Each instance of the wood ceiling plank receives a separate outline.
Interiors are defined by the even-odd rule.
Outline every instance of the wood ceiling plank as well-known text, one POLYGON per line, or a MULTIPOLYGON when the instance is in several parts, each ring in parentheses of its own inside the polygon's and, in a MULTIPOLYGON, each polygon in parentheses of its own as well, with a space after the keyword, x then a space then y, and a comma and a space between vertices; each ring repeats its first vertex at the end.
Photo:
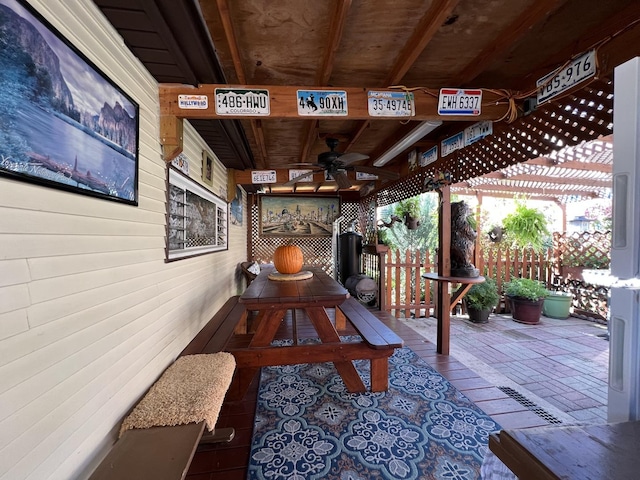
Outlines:
POLYGON ((487 66, 503 56, 512 45, 529 32, 530 28, 541 21, 568 0, 536 0, 531 7, 523 12, 506 28, 499 34, 477 55, 473 61, 451 79, 451 85, 463 86, 473 81, 487 66))
MULTIPOLYGON (((216 0, 216 2, 223 27, 224 32, 231 55, 235 71, 239 82, 246 83, 246 75, 243 67, 236 37, 231 19, 227 0, 216 0)), ((251 119, 250 124, 254 139, 257 146, 259 155, 257 159, 257 166, 264 169, 267 165, 267 154, 264 137, 264 132, 261 124, 251 119)))
MULTIPOLYGON (((332 72, 336 52, 341 42, 346 22, 346 17, 353 0, 336 0, 335 9, 330 24, 331 25, 327 44, 324 54, 322 64, 316 75, 316 85, 323 86, 327 85, 332 72)), ((310 151, 313 144, 318 137, 317 133, 318 123, 316 119, 311 121, 306 121, 303 127, 304 135, 300 158, 303 162, 309 157, 310 151)))

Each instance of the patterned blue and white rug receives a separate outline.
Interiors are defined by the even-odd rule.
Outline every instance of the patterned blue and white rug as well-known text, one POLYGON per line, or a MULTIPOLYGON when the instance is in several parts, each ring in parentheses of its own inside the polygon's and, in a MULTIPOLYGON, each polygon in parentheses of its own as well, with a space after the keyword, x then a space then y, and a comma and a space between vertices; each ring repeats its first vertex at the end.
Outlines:
MULTIPOLYGON (((321 479, 352 480, 387 479, 439 479, 462 480, 479 479, 482 460, 488 449, 488 435, 501 427, 459 392, 444 378, 407 347, 397 350, 390 360, 389 391, 380 393, 349 394, 332 363, 273 367, 262 368, 248 479, 266 480, 298 480, 321 479)), ((368 388, 369 361, 357 361, 356 366, 368 388)))

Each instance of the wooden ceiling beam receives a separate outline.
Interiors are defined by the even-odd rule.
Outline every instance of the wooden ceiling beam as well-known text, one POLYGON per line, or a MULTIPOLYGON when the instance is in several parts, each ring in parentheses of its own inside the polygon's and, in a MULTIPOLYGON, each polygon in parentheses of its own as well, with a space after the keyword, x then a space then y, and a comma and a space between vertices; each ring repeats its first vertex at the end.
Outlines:
MULTIPOLYGON (((552 177, 547 175, 527 174, 522 174, 506 177, 495 177, 487 174, 468 182, 470 188, 481 185, 496 185, 495 181, 506 182, 532 182, 544 184, 563 185, 572 185, 599 188, 612 188, 612 179, 607 180, 571 177, 552 177)), ((503 185, 506 183, 499 183, 503 185)))
POLYGON ((461 0, 434 0, 429 8, 424 14, 415 28, 411 36, 407 42, 403 47, 388 75, 383 83, 383 86, 390 86, 399 83, 429 43, 461 0))
MULTIPOLYGON (((242 64, 241 57, 235 33, 231 19, 229 8, 227 0, 216 0, 216 1, 224 32, 230 52, 237 77, 240 83, 246 83, 246 75, 242 64)), ((257 160, 257 166, 261 168, 267 165, 267 158, 266 146, 263 132, 260 125, 254 120, 250 120, 250 125, 259 153, 259 157, 257 160)))
MULTIPOLYGON (((274 119, 306 119, 298 114, 298 90, 337 90, 346 92, 348 111, 347 115, 320 115, 316 118, 344 120, 369 120, 367 87, 317 87, 303 86, 205 84, 194 87, 189 85, 159 84, 160 110, 162 115, 172 115, 180 118, 203 119, 259 119, 263 120, 274 119), (270 115, 225 114, 219 115, 216 111, 215 88, 231 88, 247 90, 269 90, 270 115), (207 108, 179 108, 179 96, 195 96, 207 99, 207 108)), ((461 115, 442 116, 438 115, 438 98, 421 91, 414 91, 416 116, 406 118, 411 121, 440 120, 469 122, 470 117, 461 115)), ((481 113, 473 117, 473 121, 488 120, 496 120, 504 116, 508 108, 507 103, 498 103, 502 98, 501 94, 490 90, 483 90, 483 105, 481 113)), ((396 117, 373 117, 377 120, 388 120, 396 122, 402 118, 396 117)), ((387 89, 374 89, 379 90, 398 91, 387 89)))
POLYGON ((515 196, 520 195, 546 195, 552 197, 574 195, 578 195, 586 197, 595 198, 599 196, 593 190, 585 189, 575 189, 573 190, 567 189, 566 185, 555 186, 551 186, 536 188, 517 186, 517 187, 506 185, 485 184, 471 187, 464 185, 456 184, 459 188, 470 191, 481 191, 485 196, 490 196, 492 192, 507 193, 511 193, 515 196))
MULTIPOLYGON (((352 0, 336 0, 335 10, 330 22, 330 31, 326 49, 325 50, 321 66, 316 75, 316 85, 325 86, 328 84, 333 68, 336 52, 341 42, 346 23, 346 19, 352 0)), ((309 156, 311 148, 317 136, 318 120, 304 121, 303 130, 304 130, 303 141, 300 157, 300 161, 304 162, 309 156)))
POLYGON ((451 79, 451 85, 456 86, 463 86, 470 83, 484 71, 487 67, 500 58, 504 56, 508 49, 517 43, 517 41, 529 32, 532 27, 540 22, 568 0, 538 0, 533 2, 532 6, 520 15, 497 36, 461 71, 451 79))
MULTIPOLYGON (((456 185, 452 185, 451 189, 451 193, 456 195, 471 196, 476 196, 480 194, 484 197, 512 199, 518 196, 518 192, 479 192, 473 189, 461 188, 456 185)), ((541 200, 553 202, 562 205, 562 202, 559 201, 560 196, 549 195, 540 193, 531 193, 527 197, 537 200, 541 200)), ((585 198, 594 198, 592 194, 588 194, 585 198)), ((578 194, 578 196, 584 196, 578 194)))

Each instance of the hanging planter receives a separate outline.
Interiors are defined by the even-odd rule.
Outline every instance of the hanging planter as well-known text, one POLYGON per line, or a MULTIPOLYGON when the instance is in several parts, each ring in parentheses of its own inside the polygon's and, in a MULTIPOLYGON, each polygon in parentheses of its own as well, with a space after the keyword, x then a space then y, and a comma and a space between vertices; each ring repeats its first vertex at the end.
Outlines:
POLYGON ((418 228, 420 224, 420 202, 418 197, 412 197, 398 203, 395 213, 400 217, 404 219, 405 226, 410 230, 414 230, 418 228))

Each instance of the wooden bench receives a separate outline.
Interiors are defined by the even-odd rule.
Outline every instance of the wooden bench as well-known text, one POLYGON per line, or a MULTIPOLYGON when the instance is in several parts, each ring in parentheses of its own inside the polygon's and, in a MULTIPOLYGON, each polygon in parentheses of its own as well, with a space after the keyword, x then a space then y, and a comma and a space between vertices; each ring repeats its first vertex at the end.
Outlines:
MULTIPOLYGON (((93 473, 89 480, 138 480, 142 479, 167 480, 181 480, 185 478, 198 444, 229 441, 233 438, 234 432, 232 428, 217 429, 210 433, 205 433, 205 421, 181 425, 130 429, 125 431, 93 473)), ((246 311, 243 305, 238 303, 238 295, 230 298, 184 349, 179 356, 221 352, 237 328, 243 329, 241 323, 246 322, 246 311)))
POLYGON ((388 387, 388 378, 389 374, 388 359, 393 353, 395 349, 403 347, 404 343, 402 339, 378 318, 366 307, 354 298, 350 297, 341 304, 336 310, 336 330, 345 330, 347 320, 351 323, 367 346, 376 352, 370 357, 371 367, 371 391, 386 391, 388 387))

